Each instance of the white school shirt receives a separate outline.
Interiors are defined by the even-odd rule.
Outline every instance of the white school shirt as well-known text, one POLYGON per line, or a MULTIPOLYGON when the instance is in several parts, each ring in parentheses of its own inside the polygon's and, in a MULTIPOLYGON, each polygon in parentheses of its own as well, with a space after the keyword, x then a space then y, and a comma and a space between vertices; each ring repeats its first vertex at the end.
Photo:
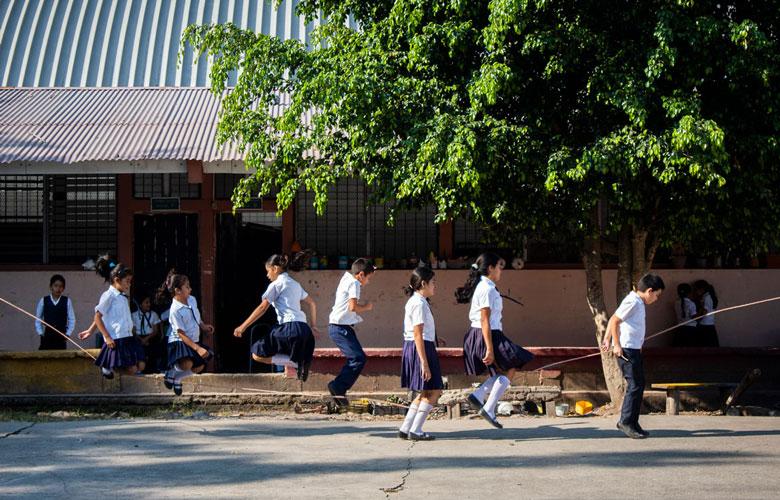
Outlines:
MULTIPOLYGON (((72 300, 68 299, 67 302, 67 327, 65 333, 69 338, 74 330, 76 320, 74 311, 73 309, 72 300)), ((41 298, 38 303, 36 309, 36 317, 43 319, 44 305, 44 298, 41 298)), ((38 335, 43 336, 45 332, 45 327, 39 320, 35 320, 35 328, 38 335)), ((56 301, 50 294, 49 297, 52 303, 56 306, 62 298, 63 294, 56 301)))
POLYGON ((620 336, 619 339, 622 348, 641 349, 642 347, 645 335, 645 306, 644 302, 636 292, 632 291, 625 297, 614 314, 622 321, 619 325, 620 336))
POLYGON ((414 341, 414 326, 423 324, 423 341, 435 341, 435 322, 428 302, 420 293, 414 292, 405 305, 404 326, 404 341, 414 341))
MULTIPOLYGON (((687 320, 696 316, 696 307, 694 302, 686 297, 675 303, 675 311, 677 319, 677 323, 679 324, 686 320, 687 320)), ((680 326, 695 326, 697 322, 693 321, 689 321, 680 326)))
POLYGON ((132 313, 133 322, 137 336, 147 336, 153 334, 153 327, 161 322, 161 319, 155 311, 150 311, 145 313, 139 309, 132 313))
MULTIPOLYGON (((709 293, 705 293, 702 298, 704 313, 709 313, 715 310, 712 298, 709 293)), ((715 320, 714 315, 704 317, 699 320, 698 319, 699 325, 711 326, 715 324, 715 320)))
POLYGON ((170 330, 168 338, 168 343, 181 341, 178 331, 181 330, 194 342, 199 342, 200 338, 200 329, 201 317, 197 305, 197 301, 191 294, 188 298, 188 303, 184 304, 175 299, 172 302, 169 314, 170 330))
POLYGON ((332 324, 352 326, 364 320, 358 314, 353 311, 349 311, 349 301, 352 299, 360 300, 361 287, 360 283, 350 272, 346 272, 342 277, 336 291, 334 306, 329 316, 329 323, 332 324))
POLYGON ((481 328, 481 310, 485 308, 490 308, 490 330, 502 330, 502 316, 503 302, 494 282, 485 276, 482 276, 474 291, 471 302, 469 317, 472 328, 481 328))
POLYGON ((308 297, 308 293, 304 290, 298 282, 293 279, 286 272, 280 274, 277 279, 270 283, 268 287, 261 298, 267 300, 275 309, 277 313, 277 319, 280 324, 291 322, 306 322, 306 315, 301 309, 300 302, 308 297))
POLYGON ((128 297, 111 285, 102 295, 97 306, 95 307, 95 311, 101 313, 103 322, 111 338, 115 340, 132 336, 133 321, 131 315, 128 297))

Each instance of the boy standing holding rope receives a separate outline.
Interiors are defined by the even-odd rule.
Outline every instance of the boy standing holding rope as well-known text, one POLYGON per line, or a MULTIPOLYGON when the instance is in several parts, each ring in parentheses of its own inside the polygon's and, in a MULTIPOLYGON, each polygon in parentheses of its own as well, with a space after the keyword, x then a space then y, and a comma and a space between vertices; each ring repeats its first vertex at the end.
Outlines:
POLYGON ((609 321, 601 349, 606 352, 612 345, 612 352, 616 356, 627 384, 626 391, 621 410, 621 417, 616 427, 627 436, 634 439, 645 439, 649 434, 641 428, 638 422, 645 384, 644 372, 641 351, 646 332, 645 306, 656 302, 665 288, 663 280, 658 275, 646 274, 638 282, 635 291, 630 292, 623 300, 609 321))

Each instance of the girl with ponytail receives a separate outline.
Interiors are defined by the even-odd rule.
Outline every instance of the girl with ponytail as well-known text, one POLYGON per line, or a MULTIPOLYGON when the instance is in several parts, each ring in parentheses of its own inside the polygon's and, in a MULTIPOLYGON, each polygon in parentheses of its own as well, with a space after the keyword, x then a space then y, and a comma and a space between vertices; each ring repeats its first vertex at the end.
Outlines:
POLYGON ((443 382, 436 347, 436 338, 435 325, 429 304, 429 298, 435 294, 434 272, 428 267, 423 264, 412 272, 408 285, 404 287, 404 291, 409 298, 405 306, 404 323, 404 337, 401 379, 402 387, 420 393, 411 404, 399 432, 399 438, 415 441, 423 441, 434 440, 433 436, 423 432, 422 428, 429 413, 437 402, 443 388, 443 382))
POLYGON ((289 276, 288 270, 300 270, 309 252, 300 252, 291 259, 285 254, 274 254, 266 262, 267 277, 271 282, 262 296, 262 301, 243 323, 235 329, 234 336, 239 337, 272 306, 276 309, 278 324, 272 328, 269 334, 262 337, 251 346, 252 358, 258 362, 292 367, 297 369, 298 378, 303 381, 307 379, 313 356, 315 342, 313 332, 320 336, 316 325, 316 304, 300 284, 289 276), (305 302, 311 309, 311 328, 307 322, 306 315, 301 308, 301 302, 305 302))
POLYGON ((500 398, 509 387, 511 378, 516 371, 531 360, 533 355, 507 338, 503 333, 502 322, 503 300, 495 285, 500 280, 505 261, 493 253, 482 253, 472 266, 469 277, 463 287, 458 288, 455 293, 458 303, 471 302, 469 315, 470 327, 464 338, 464 361, 466 373, 470 375, 481 375, 487 371, 489 376, 468 398, 469 403, 486 420, 497 429, 503 427, 496 419, 495 408, 500 398))

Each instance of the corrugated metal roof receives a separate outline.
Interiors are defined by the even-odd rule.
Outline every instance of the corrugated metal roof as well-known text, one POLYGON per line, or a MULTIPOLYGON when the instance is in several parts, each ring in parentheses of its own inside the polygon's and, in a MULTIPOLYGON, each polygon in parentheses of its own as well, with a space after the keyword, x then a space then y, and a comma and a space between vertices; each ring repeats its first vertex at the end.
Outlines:
POLYGON ((307 23, 294 13, 299 0, 282 0, 277 7, 275 0, 0 0, 0 87, 135 87, 163 86, 194 87, 208 86, 208 66, 205 56, 193 64, 194 53, 190 48, 185 52, 181 66, 177 65, 180 36, 186 25, 233 22, 237 26, 284 39, 297 39, 308 45, 317 22, 307 23))
MULTIPOLYGON (((207 88, 71 88, 29 89, 17 88, 13 89, 0 89, 0 164, 23 161, 36 162, 71 163, 100 161, 199 160, 206 162, 229 161, 240 161, 243 157, 235 147, 225 147, 221 152, 216 147, 215 134, 220 102, 207 88)), ((280 103, 271 108, 272 115, 279 116, 288 101, 286 96, 280 96, 280 103)))

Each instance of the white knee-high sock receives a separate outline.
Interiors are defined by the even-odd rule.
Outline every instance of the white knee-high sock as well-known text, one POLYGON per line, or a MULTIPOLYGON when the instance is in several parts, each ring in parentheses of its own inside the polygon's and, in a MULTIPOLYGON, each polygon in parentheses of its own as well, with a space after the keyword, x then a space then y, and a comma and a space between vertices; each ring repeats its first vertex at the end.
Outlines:
POLYGON ((278 354, 273 356, 272 357, 272 363, 276 365, 284 366, 288 366, 293 368, 297 368, 298 364, 290 359, 289 355, 278 354))
POLYGON ((495 417, 495 407, 500 398, 509 387, 510 383, 509 379, 503 375, 499 375, 496 379, 487 401, 484 407, 487 412, 493 417, 495 417))
POLYGON ((480 402, 484 403, 487 397, 488 393, 492 388, 494 384, 496 379, 495 374, 484 381, 478 388, 474 390, 472 394, 479 399, 480 402))
POLYGON ((175 382, 179 382, 183 379, 194 374, 191 370, 183 370, 178 364, 174 364, 173 369, 173 375, 175 382))
POLYGON ((408 434, 412 426, 415 417, 418 412, 419 404, 420 403, 414 402, 409 406, 407 413, 403 422, 399 430, 400 431, 408 434))
POLYGON ((418 410, 415 416, 410 432, 418 435, 423 433, 422 429, 426 419, 433 407, 428 403, 423 401, 419 405, 418 410))

